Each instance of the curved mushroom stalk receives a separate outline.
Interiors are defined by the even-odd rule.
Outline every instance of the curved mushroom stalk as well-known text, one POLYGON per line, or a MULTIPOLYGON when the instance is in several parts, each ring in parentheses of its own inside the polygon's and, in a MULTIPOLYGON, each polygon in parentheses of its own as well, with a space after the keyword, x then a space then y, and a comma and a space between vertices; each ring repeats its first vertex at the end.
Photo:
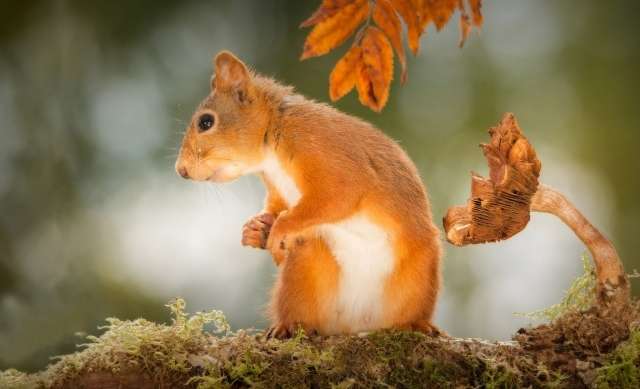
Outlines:
POLYGON ((629 304, 629 283, 622 264, 614 247, 575 207, 569 200, 557 191, 538 182, 541 166, 534 149, 523 134, 513 114, 506 112, 499 125, 490 129, 491 143, 481 145, 489 166, 490 173, 487 179, 472 172, 471 196, 466 205, 449 208, 443 222, 448 242, 458 246, 497 241, 507 239, 524 229, 529 221, 531 211, 550 213, 558 217, 573 230, 591 252, 596 268, 598 304, 602 305, 619 304, 629 304))
POLYGON ((545 185, 540 186, 532 199, 531 211, 548 213, 556 216, 572 229, 577 236, 588 248, 595 264, 597 281, 597 300, 599 304, 607 305, 614 304, 628 304, 630 293, 629 283, 621 261, 615 248, 609 240, 596 228, 584 216, 565 196, 556 190, 545 185))

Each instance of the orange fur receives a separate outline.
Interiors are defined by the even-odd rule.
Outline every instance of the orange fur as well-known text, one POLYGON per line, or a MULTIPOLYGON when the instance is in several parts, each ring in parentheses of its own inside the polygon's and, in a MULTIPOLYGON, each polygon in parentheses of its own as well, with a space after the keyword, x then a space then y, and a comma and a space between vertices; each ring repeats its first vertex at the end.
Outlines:
POLYGON ((305 236, 299 236, 294 242, 287 260, 282 264, 281 274, 276 281, 269 310, 269 316, 272 322, 287 326, 286 330, 291 336, 297 326, 301 326, 308 332, 315 330, 321 333, 331 333, 335 330, 327 327, 325 318, 332 316, 331 307, 336 294, 339 268, 323 240, 308 234, 305 236))
MULTIPOLYGON (((310 101, 269 79, 252 73, 232 54, 224 52, 216 57, 216 73, 212 91, 197 110, 187 131, 176 166, 181 175, 198 180, 227 181, 244 174, 262 173, 264 161, 272 154, 277 161, 277 165, 292 182, 299 195, 292 207, 288 202, 292 195, 280 192, 270 176, 263 174, 267 195, 262 213, 273 215, 274 223, 250 222, 243 231, 249 246, 269 248, 280 271, 273 295, 270 311, 274 336, 288 336, 296 325, 325 334, 353 332, 358 326, 340 322, 336 300, 343 269, 319 232, 318 227, 342 222, 355 215, 362 215, 385 232, 393 253, 392 271, 378 287, 381 291, 382 321, 375 325, 381 328, 408 328, 429 332, 435 330, 431 322, 440 284, 440 266, 441 250, 438 230, 433 223, 427 195, 414 164, 398 145, 368 123, 340 112, 327 105, 310 101), (199 119, 203 113, 215 114, 216 122, 211 130, 199 131, 199 119)), ((365 257, 353 260, 367 261, 365 257)))

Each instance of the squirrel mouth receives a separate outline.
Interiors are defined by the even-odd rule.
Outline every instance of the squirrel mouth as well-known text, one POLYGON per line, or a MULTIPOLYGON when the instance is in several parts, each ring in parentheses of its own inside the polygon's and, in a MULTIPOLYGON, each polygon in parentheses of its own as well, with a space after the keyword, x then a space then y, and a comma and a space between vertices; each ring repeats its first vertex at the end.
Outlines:
POLYGON ((211 174, 206 180, 207 181, 213 182, 217 182, 220 180, 219 177, 219 173, 221 169, 215 169, 211 174))
POLYGON ((237 177, 234 175, 224 167, 218 167, 220 168, 216 168, 206 180, 206 181, 218 183, 223 182, 227 182, 232 180, 237 177))
POLYGON ((237 178, 246 174, 251 173, 251 170, 246 169, 246 165, 241 162, 228 160, 228 162, 217 166, 209 166, 214 169, 212 169, 210 174, 206 180, 212 182, 227 182, 232 181, 237 178))

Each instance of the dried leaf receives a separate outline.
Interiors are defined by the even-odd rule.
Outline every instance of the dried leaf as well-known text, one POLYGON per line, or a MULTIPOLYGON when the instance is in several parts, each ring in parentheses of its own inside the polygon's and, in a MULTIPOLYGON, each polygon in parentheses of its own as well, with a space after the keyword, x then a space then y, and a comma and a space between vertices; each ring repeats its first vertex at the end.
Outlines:
POLYGON ((389 1, 390 0, 377 0, 375 9, 373 15, 373 20, 388 37, 390 40, 392 45, 398 56, 401 67, 401 83, 404 84, 407 78, 406 57, 402 41, 402 26, 399 18, 395 10, 389 1))
POLYGON ((332 16, 339 11, 341 7, 343 7, 348 4, 354 2, 354 0, 323 0, 321 6, 307 19, 300 24, 299 28, 309 27, 317 24, 323 21, 332 16))
POLYGON ((481 11, 482 4, 482 0, 468 0, 471 9, 472 21, 474 26, 479 27, 482 25, 483 21, 483 17, 481 11))
POLYGON ((369 5, 368 0, 356 0, 339 8, 338 11, 323 19, 317 23, 307 37, 301 59, 303 60, 311 57, 323 55, 327 53, 344 42, 366 18, 369 12, 369 5))
POLYGON ((402 17, 407 27, 407 33, 408 45, 414 55, 417 55, 419 50, 419 43, 420 37, 424 29, 420 27, 419 8, 416 7, 416 3, 410 0, 390 0, 393 6, 402 17))
POLYGON ((359 64, 362 60, 362 50, 360 46, 353 46, 337 63, 332 72, 331 72, 329 84, 330 85, 329 92, 331 100, 336 101, 351 91, 354 87, 356 83, 357 71, 359 64))
POLYGON ((461 12, 460 19, 460 25, 459 23, 460 30, 459 47, 462 48, 467 38, 470 33, 472 27, 470 21, 470 19, 467 13, 462 0, 460 0, 459 4, 460 14, 461 12))
POLYGON ((301 60, 326 54, 341 44, 367 19, 367 24, 359 29, 352 47, 335 66, 330 76, 329 95, 335 101, 348 93, 355 85, 358 90, 360 101, 378 112, 386 103, 393 71, 393 50, 397 54, 401 69, 401 83, 405 83, 407 78, 407 61, 402 39, 402 23, 406 25, 408 46, 415 55, 419 52, 420 38, 431 22, 439 30, 447 24, 457 9, 461 12, 459 46, 463 45, 473 26, 479 27, 482 23, 481 0, 322 0, 320 7, 306 20, 302 22, 301 27, 313 27, 306 40, 301 60), (370 18, 379 27, 372 30, 370 26, 370 18), (470 13, 466 9, 467 1, 470 13), (388 45, 394 49, 387 50, 388 45))
POLYGON ((384 33, 379 29, 375 27, 368 27, 365 31, 361 42, 362 54, 362 59, 359 63, 356 80, 356 87, 358 91, 360 102, 375 111, 379 112, 385 105, 388 99, 390 86, 393 75, 393 51, 388 39, 384 33))
POLYGON ((488 179, 472 173, 471 196, 466 206, 450 207, 443 221, 448 241, 456 245, 490 242, 506 239, 521 231, 528 224, 531 200, 538 187, 538 182, 541 166, 534 149, 522 133, 513 114, 505 114, 499 125, 490 129, 491 143, 482 145, 490 170, 488 179))
POLYGON ((462 0, 425 0, 424 3, 422 13, 423 17, 428 17, 428 21, 433 21, 438 31, 442 29, 447 23, 462 0))

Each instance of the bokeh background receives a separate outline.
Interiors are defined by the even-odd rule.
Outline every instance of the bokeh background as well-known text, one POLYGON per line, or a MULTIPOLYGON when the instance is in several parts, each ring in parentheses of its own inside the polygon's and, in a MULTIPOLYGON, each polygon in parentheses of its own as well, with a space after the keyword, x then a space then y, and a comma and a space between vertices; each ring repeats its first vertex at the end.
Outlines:
MULTIPOLYGON (((186 297, 189 310, 223 309, 234 328, 266 326, 261 314, 276 270, 266 253, 239 246, 241 224, 260 209, 264 190, 256 177, 248 177, 226 185, 187 182, 175 176, 173 165, 183 130, 196 104, 208 93, 212 56, 221 49, 230 49, 261 72, 296 86, 302 94, 327 102, 328 74, 345 47, 326 57, 298 62, 306 32, 296 26, 316 8, 320 1, 62 1, 3 1, 0 16, 0 368, 41 369, 54 355, 73 351, 82 334, 96 334, 105 317, 169 319, 163 304, 176 295, 186 297)), ((640 161, 636 151, 640 143, 640 25, 632 17, 640 13, 640 1, 489 0, 484 5, 485 23, 481 34, 473 33, 463 50, 457 48, 457 19, 439 34, 430 28, 419 57, 409 59, 409 83, 402 88, 395 82, 387 108, 379 115, 360 106, 353 94, 338 102, 338 108, 373 122, 408 149, 430 191, 437 220, 449 205, 463 203, 469 194, 469 170, 487 172, 478 144, 487 140, 486 129, 498 122, 504 111, 514 111, 543 162, 542 181, 563 190, 616 245, 628 270, 639 266, 638 237, 640 218, 640 161)), ((512 313, 540 309, 559 301, 564 291, 581 271, 580 257, 585 249, 568 229, 551 216, 535 215, 525 231, 505 243, 463 248, 446 247, 444 266, 445 287, 435 322, 453 335, 507 340, 518 327, 532 323, 512 313)))

